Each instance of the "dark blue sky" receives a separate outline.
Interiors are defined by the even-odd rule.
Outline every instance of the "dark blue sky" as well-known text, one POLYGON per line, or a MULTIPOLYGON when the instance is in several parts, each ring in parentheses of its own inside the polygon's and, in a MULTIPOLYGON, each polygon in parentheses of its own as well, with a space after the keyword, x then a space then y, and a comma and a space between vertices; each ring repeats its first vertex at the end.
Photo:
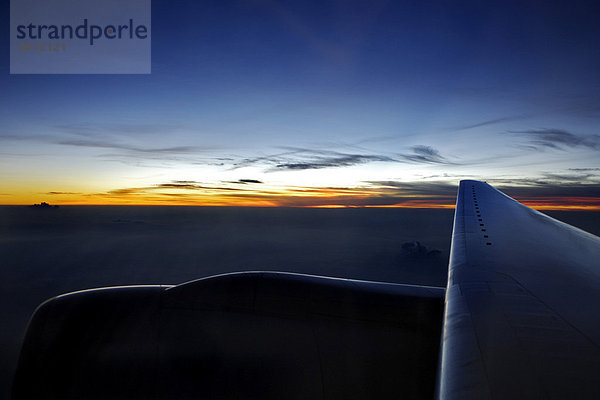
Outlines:
MULTIPOLYGON (((2 65, 0 107, 0 178, 7 183, 0 202, 6 203, 35 194, 52 192, 79 193, 97 201, 111 191, 154 188, 182 180, 222 189, 223 183, 254 178, 277 192, 291 187, 356 188, 379 197, 382 182, 454 182, 466 176, 507 185, 582 185, 592 192, 600 185, 600 138, 597 128, 600 117, 600 6, 593 2, 510 2, 196 1, 152 2, 152 75, 8 75, 8 58, 2 65)), ((4 5, 2 17, 5 23, 2 51, 8 55, 8 5, 4 5)), ((189 187, 173 191, 191 197, 198 193, 189 187)))

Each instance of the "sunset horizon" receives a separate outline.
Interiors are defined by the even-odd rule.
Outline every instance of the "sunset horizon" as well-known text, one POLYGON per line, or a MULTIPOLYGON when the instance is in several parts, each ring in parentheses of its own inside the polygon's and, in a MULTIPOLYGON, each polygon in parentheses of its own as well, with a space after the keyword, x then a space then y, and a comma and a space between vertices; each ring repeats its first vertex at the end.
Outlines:
MULTIPOLYGON (((118 42, 147 51, 151 40, 151 73, 127 74, 9 73, 8 63, 3 64, 0 104, 0 204, 92 204, 339 207, 411 207, 446 208, 454 206, 458 181, 465 179, 483 180, 537 209, 600 210, 599 61, 596 40, 600 27, 585 7, 502 4, 419 4, 379 2, 309 2, 302 4, 257 1, 251 3, 219 2, 175 3, 154 1, 143 39, 118 42)), ((103 24, 87 15, 76 15, 71 24, 75 26, 88 17, 90 27, 103 24)), ((114 44, 101 34, 93 46, 114 44)), ((10 41, 4 40, 0 44, 7 54, 10 41)), ((126 65, 107 63, 112 68, 126 65)))
MULTIPOLYGON (((312 208, 412 208, 435 209, 454 209, 456 198, 448 194, 428 196, 424 195, 402 196, 396 193, 396 199, 374 191, 344 188, 289 188, 278 191, 273 188, 261 190, 228 189, 237 193, 226 195, 194 193, 194 190, 173 190, 161 193, 160 189, 151 187, 132 190, 117 190, 110 192, 93 194, 54 192, 36 195, 23 196, 21 201, 0 203, 0 206, 23 206, 43 203, 62 206, 181 206, 214 207, 289 207, 312 208)), ((529 191, 534 193, 511 196, 516 200, 529 207, 539 210, 591 211, 600 211, 600 198, 591 196, 536 196, 535 191, 530 188, 521 188, 521 191, 529 191)), ((508 187, 508 192, 515 189, 508 187)), ((449 190, 452 185, 447 185, 449 190)))

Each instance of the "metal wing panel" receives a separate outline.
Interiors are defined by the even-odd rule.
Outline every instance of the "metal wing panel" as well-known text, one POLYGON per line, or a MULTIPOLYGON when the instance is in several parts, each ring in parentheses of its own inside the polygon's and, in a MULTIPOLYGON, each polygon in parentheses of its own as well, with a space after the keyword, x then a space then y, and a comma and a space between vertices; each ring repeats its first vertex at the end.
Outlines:
POLYGON ((563 398, 600 398, 600 238, 550 218, 511 199, 487 184, 475 181, 461 181, 455 217, 447 292, 442 355, 441 359, 438 396, 445 399, 520 398, 542 399, 563 398))

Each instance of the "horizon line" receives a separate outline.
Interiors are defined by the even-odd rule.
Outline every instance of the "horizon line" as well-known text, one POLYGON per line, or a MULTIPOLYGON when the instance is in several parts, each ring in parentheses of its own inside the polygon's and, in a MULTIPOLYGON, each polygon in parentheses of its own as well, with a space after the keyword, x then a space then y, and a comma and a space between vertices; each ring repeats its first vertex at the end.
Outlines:
MULTIPOLYGON (((330 209, 341 209, 346 208, 350 209, 367 208, 389 208, 447 210, 455 210, 455 204, 411 204, 377 205, 353 205, 343 204, 309 205, 267 204, 200 204, 172 203, 168 204, 164 203, 59 203, 49 204, 50 206, 69 207, 143 207, 204 207, 225 208, 229 207, 234 208, 297 208, 330 209)), ((600 211, 600 205, 547 204, 541 204, 531 201, 521 202, 516 198, 519 203, 536 210, 561 211, 600 211)), ((24 204, 15 203, 11 204, 0 204, 0 207, 31 207, 36 204, 24 204)))

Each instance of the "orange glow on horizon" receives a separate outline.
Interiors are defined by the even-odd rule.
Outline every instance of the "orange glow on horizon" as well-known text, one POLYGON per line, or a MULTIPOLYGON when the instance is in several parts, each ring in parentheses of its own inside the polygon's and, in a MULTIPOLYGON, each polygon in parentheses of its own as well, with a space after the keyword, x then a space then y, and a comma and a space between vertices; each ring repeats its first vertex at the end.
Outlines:
MULTIPOLYGON (((87 205, 178 206, 250 207, 296 207, 319 208, 404 208, 455 209, 455 198, 449 195, 441 196, 412 194, 403 196, 397 192, 391 193, 384 188, 370 187, 344 188, 294 187, 282 187, 263 185, 242 187, 202 187, 191 189, 166 189, 159 187, 151 187, 120 189, 98 193, 66 193, 56 192, 13 195, 3 194, 0 198, 0 205, 28 205, 44 201, 52 205, 87 205)), ((517 197, 518 201, 534 209, 542 210, 600 211, 600 197, 531 197, 517 197)))
POLYGON ((576 197, 541 197, 537 198, 533 197, 521 198, 517 198, 518 201, 527 206, 537 210, 576 211, 600 211, 600 198, 596 197, 576 197))

